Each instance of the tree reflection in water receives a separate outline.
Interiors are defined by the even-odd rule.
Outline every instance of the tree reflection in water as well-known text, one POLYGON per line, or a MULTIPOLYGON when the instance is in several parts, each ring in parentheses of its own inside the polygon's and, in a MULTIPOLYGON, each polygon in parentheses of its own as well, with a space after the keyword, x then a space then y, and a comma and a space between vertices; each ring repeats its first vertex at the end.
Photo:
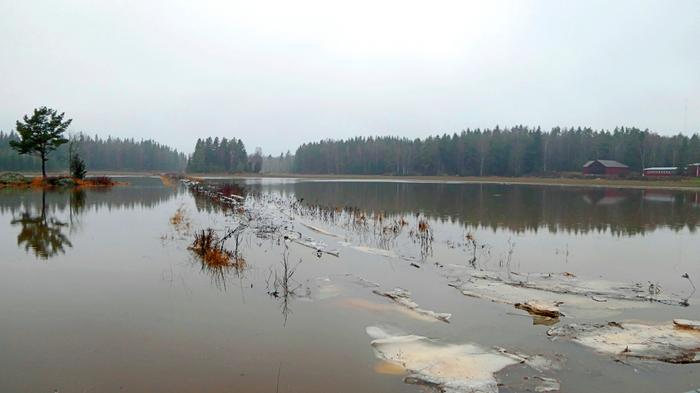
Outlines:
MULTIPOLYGON (((17 218, 13 218, 11 225, 15 226, 20 225, 21 229, 17 237, 17 244, 28 252, 32 251, 36 257, 45 260, 53 257, 59 254, 65 254, 65 247, 72 247, 72 244, 64 231, 70 228, 69 223, 60 220, 47 210, 46 197, 46 191, 42 191, 41 205, 37 213, 33 213, 30 207, 17 218)), ((71 223, 73 220, 73 215, 81 212, 85 199, 85 195, 83 191, 77 190, 72 193, 70 198, 71 210, 71 223)))

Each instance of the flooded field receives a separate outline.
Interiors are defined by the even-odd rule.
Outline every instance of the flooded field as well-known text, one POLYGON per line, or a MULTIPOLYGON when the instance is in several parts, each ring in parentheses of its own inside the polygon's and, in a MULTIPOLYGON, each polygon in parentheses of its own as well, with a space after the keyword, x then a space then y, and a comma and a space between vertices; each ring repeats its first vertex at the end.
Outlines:
POLYGON ((0 392, 505 392, 686 392, 700 387, 700 326, 700 301, 694 287, 700 284, 700 192, 542 186, 274 179, 210 179, 200 183, 175 182, 166 186, 159 177, 125 178, 129 185, 106 190, 60 191, 0 190, 0 392))

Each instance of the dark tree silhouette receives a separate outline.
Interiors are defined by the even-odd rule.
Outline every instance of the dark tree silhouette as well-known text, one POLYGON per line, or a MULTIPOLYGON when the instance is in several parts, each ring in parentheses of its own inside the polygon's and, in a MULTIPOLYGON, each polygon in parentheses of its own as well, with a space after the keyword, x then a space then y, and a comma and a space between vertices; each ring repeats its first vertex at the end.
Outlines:
POLYGON ((69 226, 68 224, 48 215, 46 210, 46 192, 42 190, 42 203, 39 215, 33 214, 29 211, 22 212, 20 217, 11 221, 11 225, 21 225, 21 230, 17 237, 17 242, 18 246, 24 246, 26 251, 32 250, 37 258, 46 259, 50 258, 60 253, 65 253, 65 246, 72 247, 72 245, 68 238, 62 231, 69 226))
POLYGON ((259 157, 253 155, 253 161, 249 162, 249 158, 244 145, 242 141, 235 138, 230 139, 224 138, 221 139, 209 137, 203 140, 198 138, 195 146, 195 150, 188 160, 186 171, 190 173, 230 173, 250 171, 252 166, 259 171, 262 165, 262 152, 259 157))
MULTIPOLYGON (((132 139, 125 139, 109 137, 104 139, 79 133, 72 138, 74 151, 79 151, 80 157, 91 171, 161 171, 176 172, 184 170, 187 159, 185 155, 169 147, 150 140, 137 141, 132 139)), ((11 148, 11 142, 21 140, 16 132, 6 133, 0 132, 0 171, 31 171, 38 167, 40 159, 35 156, 20 155, 11 148)), ((49 154, 50 159, 46 164, 47 171, 64 170, 70 161, 70 153, 69 144, 65 144, 49 154)))
MULTIPOLYGON (((636 171, 652 166, 682 166, 700 161, 700 134, 667 136, 632 127, 619 127, 612 130, 594 130, 590 128, 553 128, 549 132, 536 128, 517 126, 512 128, 468 129, 460 133, 437 135, 421 139, 413 139, 393 137, 360 137, 344 140, 325 140, 304 144, 298 148, 294 156, 292 171, 300 173, 318 174, 425 175, 489 176, 511 176, 534 175, 555 172, 580 172, 585 161, 599 159, 612 159, 626 164, 636 171)), ((282 157, 274 162, 270 156, 267 160, 268 168, 279 169, 282 157)))
POLYGON ((65 113, 58 114, 56 110, 45 107, 35 109, 32 116, 25 115, 22 121, 16 121, 16 129, 20 139, 19 141, 11 141, 10 146, 20 154, 34 154, 38 155, 41 161, 42 175, 46 179, 46 163, 48 160, 48 154, 69 141, 63 135, 72 121, 72 119, 64 120, 65 113))

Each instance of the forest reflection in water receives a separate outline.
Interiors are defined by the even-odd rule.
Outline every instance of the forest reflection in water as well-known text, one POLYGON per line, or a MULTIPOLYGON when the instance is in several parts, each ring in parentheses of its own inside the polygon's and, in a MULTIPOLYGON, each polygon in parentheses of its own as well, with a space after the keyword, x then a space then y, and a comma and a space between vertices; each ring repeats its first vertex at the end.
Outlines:
MULTIPOLYGON (((564 390, 574 392, 614 390, 624 392, 684 391, 697 384, 697 366, 645 365, 641 372, 562 341, 552 341, 527 313, 508 304, 468 296, 449 285, 455 278, 486 271, 519 278, 537 272, 565 272, 581 280, 652 284, 671 296, 692 294, 688 278, 699 278, 696 192, 460 184, 229 180, 224 182, 245 183, 246 204, 224 207, 210 197, 163 184, 156 178, 106 190, 62 191, 0 190, 0 226, 3 254, 0 300, 4 315, 1 391, 104 391, 121 390, 154 392, 197 391, 267 391, 276 389, 308 392, 349 391, 418 392, 425 388, 405 385, 402 377, 379 374, 366 328, 379 325, 449 344, 475 343, 485 348, 498 347, 565 360, 564 369, 546 374, 561 381, 564 390), (232 254, 228 263, 207 263, 192 252, 194 235, 212 228, 232 254), (424 217, 435 237, 428 255, 411 231, 419 230, 424 217), (411 295, 402 304, 383 294, 391 292, 411 295), (447 324, 429 316, 431 312, 451 315, 447 324), (182 212, 184 226, 172 219, 182 212), (320 253, 309 244, 338 254, 320 253), (269 236, 270 223, 281 229, 269 236), (405 307, 413 299, 419 311, 405 307), (152 375, 172 376, 154 381, 152 375), (357 224, 354 213, 366 218, 357 224), (399 228, 385 232, 398 220, 399 228), (116 376, 108 370, 125 370, 116 376)), ((630 319, 661 321, 698 316, 697 300, 691 297, 688 308, 648 304, 626 310, 608 310, 616 301, 590 300, 604 315, 590 317, 595 322, 630 319)), ((497 376, 506 391, 526 391, 519 385, 533 370, 517 369, 497 376)), ((566 315, 573 322, 589 322, 589 314, 582 316, 566 315)))
POLYGON ((583 233, 608 231, 616 236, 629 236, 640 235, 662 228, 670 228, 677 231, 684 229, 694 232, 700 223, 700 192, 656 189, 630 189, 554 186, 490 184, 408 183, 394 182, 315 181, 273 183, 251 182, 246 186, 252 191, 265 192, 277 192, 283 195, 293 195, 306 203, 328 208, 349 207, 371 212, 379 212, 389 215, 409 215, 420 213, 431 219, 484 229, 501 229, 516 233, 544 230, 554 233, 559 232, 583 233))
POLYGON ((132 178, 128 186, 105 189, 87 189, 19 190, 6 189, 0 192, 0 214, 11 215, 10 228, 18 227, 17 246, 39 259, 46 260, 65 253, 73 245, 69 236, 82 228, 82 217, 89 211, 98 211, 102 209, 133 209, 137 207, 151 208, 178 195, 180 188, 164 188, 160 180, 147 178, 132 178))

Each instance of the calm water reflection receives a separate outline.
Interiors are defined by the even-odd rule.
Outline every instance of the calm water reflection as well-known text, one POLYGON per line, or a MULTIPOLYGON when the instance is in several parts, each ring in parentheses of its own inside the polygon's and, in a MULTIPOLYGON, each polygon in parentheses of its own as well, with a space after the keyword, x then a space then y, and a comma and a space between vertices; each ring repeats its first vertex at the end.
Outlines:
POLYGON ((159 178, 130 178, 130 185, 126 187, 118 187, 108 190, 103 189, 51 190, 22 190, 4 189, 0 190, 0 215, 11 215, 10 226, 20 228, 17 237, 17 245, 38 258, 44 260, 66 253, 66 248, 74 247, 69 238, 73 232, 80 230, 82 225, 81 217, 87 210, 112 209, 132 209, 136 207, 151 208, 162 202, 177 196, 181 190, 177 188, 164 188, 159 178))
POLYGON ((385 212, 390 214, 411 215, 418 212, 435 219, 484 228, 503 229, 516 233, 527 231, 574 232, 582 233, 608 231, 616 235, 635 235, 647 233, 658 228, 685 229, 695 232, 700 222, 700 192, 656 190, 584 188, 573 187, 479 184, 430 184, 422 183, 301 181, 278 184, 267 184, 263 182, 248 182, 249 188, 295 195, 309 203, 330 207, 341 206, 357 207, 363 210, 385 212))
MULTIPOLYGON (((193 231, 210 227, 219 230, 233 226, 233 220, 207 199, 194 197, 180 187, 164 187, 158 178, 131 178, 129 186, 79 192, 0 191, 0 392, 233 392, 424 392, 424 388, 404 384, 402 376, 377 374, 366 326, 383 326, 449 343, 476 343, 485 347, 500 346, 522 352, 561 356, 567 363, 556 374, 565 392, 684 392, 700 385, 699 365, 676 366, 654 363, 625 365, 569 343, 548 340, 544 328, 511 306, 464 297, 448 285, 441 265, 468 265, 470 255, 454 245, 470 233, 489 248, 489 256, 479 260, 480 268, 495 269, 513 246, 512 271, 571 271, 582 277, 644 282, 654 280, 670 293, 682 295, 689 293, 688 282, 680 276, 700 277, 698 223, 700 212, 697 193, 684 192, 493 185, 267 180, 242 180, 249 191, 295 196, 308 204, 329 207, 350 206, 416 221, 416 212, 429 217, 436 236, 431 255, 409 261, 364 253, 339 243, 346 238, 378 248, 370 236, 362 237, 340 228, 328 228, 342 235, 337 240, 298 227, 304 234, 340 248, 340 257, 317 256, 314 250, 249 234, 227 242, 246 261, 238 268, 214 269, 204 265, 188 251, 193 231), (425 308, 454 313, 450 323, 426 323, 389 308, 390 302, 373 294, 359 278, 379 283, 383 288, 404 287, 425 308), (169 220, 181 208, 191 223, 191 229, 175 230, 169 220), (346 304, 370 305, 365 310, 346 304)), ((700 311, 692 298, 690 307, 653 307, 628 310, 614 318, 665 321, 675 318, 697 318, 700 311)), ((401 238, 386 246, 401 254, 420 255, 417 244, 401 238)), ((499 376, 507 386, 516 386, 526 375, 520 368, 499 376)), ((605 318, 586 320, 605 324, 605 318)))
MULTIPOLYGON (((51 214, 47 214, 46 195, 46 191, 41 191, 41 204, 37 208, 37 212, 33 213, 30 206, 16 218, 12 218, 11 225, 16 226, 21 226, 20 232, 17 236, 17 243, 20 247, 24 247, 26 251, 32 250, 35 256, 42 259, 47 259, 61 253, 65 253, 65 247, 73 247, 65 232, 69 224, 60 220, 51 214)), ((71 217, 73 217, 73 205, 80 209, 80 204, 84 202, 84 191, 75 191, 70 193, 71 217)))

